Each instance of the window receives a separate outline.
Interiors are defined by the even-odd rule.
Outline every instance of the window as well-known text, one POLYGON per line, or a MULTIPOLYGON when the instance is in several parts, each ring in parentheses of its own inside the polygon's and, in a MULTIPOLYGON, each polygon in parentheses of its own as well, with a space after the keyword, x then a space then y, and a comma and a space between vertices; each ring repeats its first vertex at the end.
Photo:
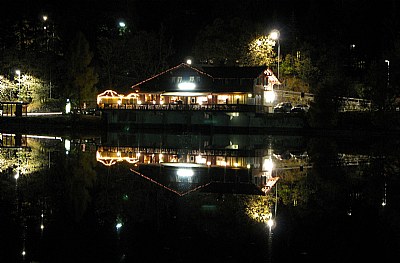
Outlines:
POLYGON ((181 83, 182 81, 182 77, 180 76, 181 77, 177 77, 177 83, 181 83))
POLYGON ((176 81, 176 77, 172 77, 171 79, 172 83, 175 83, 176 81))
POLYGON ((189 82, 194 82, 195 81, 195 77, 194 76, 190 76, 189 78, 189 82))

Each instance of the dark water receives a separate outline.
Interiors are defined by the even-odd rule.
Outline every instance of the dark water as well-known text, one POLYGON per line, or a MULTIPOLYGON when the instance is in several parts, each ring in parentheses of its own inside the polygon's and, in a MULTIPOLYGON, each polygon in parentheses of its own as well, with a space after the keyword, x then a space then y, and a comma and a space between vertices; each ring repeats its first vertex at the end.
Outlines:
POLYGON ((362 262, 373 259, 385 262, 400 255, 400 193, 399 175, 400 157, 399 138, 359 137, 336 138, 269 135, 195 134, 191 133, 169 134, 147 133, 109 134, 103 136, 70 138, 7 134, 1 134, 0 161, 0 262, 300 262, 362 262), (275 178, 279 178, 275 185, 270 184, 275 178))

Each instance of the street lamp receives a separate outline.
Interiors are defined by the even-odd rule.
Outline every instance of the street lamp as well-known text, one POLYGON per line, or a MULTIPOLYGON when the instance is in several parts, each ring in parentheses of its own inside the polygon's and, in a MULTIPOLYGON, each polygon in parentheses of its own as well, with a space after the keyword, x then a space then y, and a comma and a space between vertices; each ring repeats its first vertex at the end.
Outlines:
POLYGON ((280 56, 280 44, 279 40, 280 36, 280 32, 278 30, 274 30, 272 31, 271 31, 270 35, 271 39, 276 40, 278 44, 278 55, 277 72, 277 77, 279 81, 280 72, 279 72, 280 56))
POLYGON ((385 60, 385 63, 387 63, 387 85, 388 87, 390 83, 389 74, 389 67, 390 61, 389 60, 385 60))

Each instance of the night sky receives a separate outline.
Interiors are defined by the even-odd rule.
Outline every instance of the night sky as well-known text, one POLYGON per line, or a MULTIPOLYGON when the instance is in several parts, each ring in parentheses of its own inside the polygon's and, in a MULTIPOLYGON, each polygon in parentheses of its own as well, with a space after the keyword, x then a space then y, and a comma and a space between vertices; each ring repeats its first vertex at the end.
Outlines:
POLYGON ((398 21, 398 5, 395 0, 374 1, 352 0, 335 0, 331 1, 311 0, 261 0, 239 1, 217 0, 210 1, 174 0, 122 0, 104 1, 92 0, 68 1, 60 0, 56 1, 44 0, 17 0, 2 3, 1 13, 1 22, 3 26, 20 17, 40 18, 41 14, 46 13, 60 25, 66 39, 74 34, 78 29, 83 31, 91 41, 96 38, 95 29, 100 24, 117 24, 118 19, 124 19, 132 30, 158 30, 162 24, 169 36, 173 38, 173 44, 180 54, 190 53, 197 32, 216 18, 228 19, 234 17, 239 17, 250 20, 265 26, 266 30, 277 28, 281 31, 283 44, 285 37, 285 33, 290 32, 296 24, 296 30, 312 41, 338 40, 362 44, 371 50, 383 47, 386 41, 398 27, 393 21, 398 21))

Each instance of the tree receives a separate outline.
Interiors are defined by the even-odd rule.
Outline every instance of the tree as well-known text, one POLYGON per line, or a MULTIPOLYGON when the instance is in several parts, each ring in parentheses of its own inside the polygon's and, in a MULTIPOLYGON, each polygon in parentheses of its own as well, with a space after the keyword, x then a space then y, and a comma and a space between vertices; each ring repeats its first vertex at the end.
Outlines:
POLYGON ((67 71, 68 81, 64 96, 73 100, 80 109, 86 102, 91 102, 95 101, 96 95, 96 90, 95 86, 98 81, 98 76, 91 64, 93 58, 93 54, 90 50, 89 44, 83 33, 79 31, 71 42, 69 46, 67 57, 67 71))
POLYGON ((149 32, 145 31, 131 32, 127 29, 121 34, 105 34, 97 40, 98 63, 102 87, 116 89, 128 87, 135 83, 158 73, 159 72, 168 68, 168 59, 173 52, 171 42, 166 37, 162 26, 158 32, 149 32))
POLYGON ((248 51, 248 45, 251 38, 253 25, 246 21, 239 18, 234 18, 228 21, 218 18, 211 25, 207 25, 204 29, 200 31, 196 37, 194 52, 195 56, 199 61, 210 64, 234 65, 243 64, 248 51))

